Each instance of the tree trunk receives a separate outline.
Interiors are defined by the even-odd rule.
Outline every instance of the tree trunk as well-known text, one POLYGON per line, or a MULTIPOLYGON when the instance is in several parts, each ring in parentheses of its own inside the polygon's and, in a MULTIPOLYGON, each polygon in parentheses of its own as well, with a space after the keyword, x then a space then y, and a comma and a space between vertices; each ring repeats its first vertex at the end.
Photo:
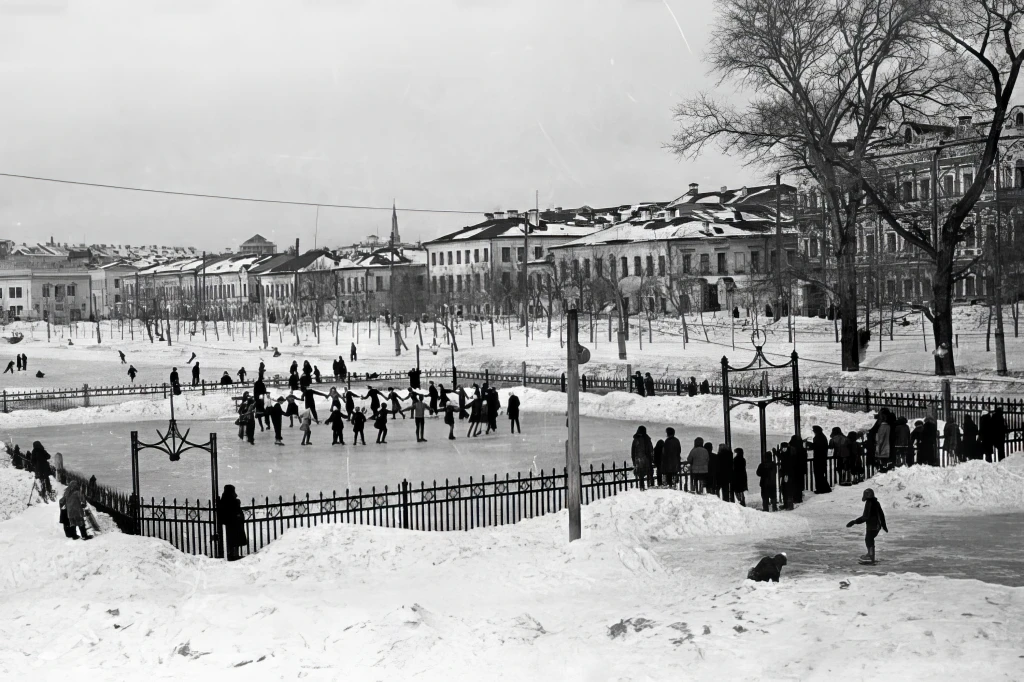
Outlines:
POLYGON ((953 351, 952 298, 953 289, 952 268, 952 251, 941 249, 936 259, 936 266, 933 281, 933 294, 932 313, 933 335, 936 351, 934 355, 935 374, 939 376, 956 376, 956 371, 953 351))
POLYGON ((841 323, 841 358, 842 370, 852 372, 859 371, 859 340, 857 330, 857 287, 855 263, 853 250, 848 248, 837 254, 837 285, 839 305, 839 316, 841 323))

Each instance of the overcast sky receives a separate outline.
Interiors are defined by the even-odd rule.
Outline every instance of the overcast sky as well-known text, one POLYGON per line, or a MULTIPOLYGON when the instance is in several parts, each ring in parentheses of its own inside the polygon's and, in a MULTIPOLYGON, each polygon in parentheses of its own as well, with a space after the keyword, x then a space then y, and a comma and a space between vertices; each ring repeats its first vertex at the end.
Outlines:
MULTIPOLYGON (((711 87, 701 57, 713 12, 711 0, 509 0, 308 0, 304 2, 164 0, 0 0, 0 172, 177 190, 343 204, 391 205, 483 211, 530 208, 539 189, 541 206, 610 205, 674 198, 692 181, 708 186, 752 184, 762 178, 713 152, 695 162, 679 161, 662 148, 672 135, 671 107, 682 95, 711 87), (690 48, 669 12, 674 10, 690 48)), ((217 252, 259 232, 284 246, 301 237, 303 250, 313 245, 316 210, 70 187, 0 177, 0 236, 26 241, 189 244, 217 252)), ((319 245, 338 246, 390 228, 390 213, 325 209, 320 212, 319 245)), ((476 221, 475 217, 398 213, 403 239, 427 239, 476 221)))

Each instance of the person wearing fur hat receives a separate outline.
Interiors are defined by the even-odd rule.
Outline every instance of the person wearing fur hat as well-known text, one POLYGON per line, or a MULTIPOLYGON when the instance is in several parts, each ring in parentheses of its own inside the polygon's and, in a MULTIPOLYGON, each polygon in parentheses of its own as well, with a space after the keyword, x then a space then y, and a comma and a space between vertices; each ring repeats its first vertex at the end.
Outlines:
POLYGON ((888 531, 883 510, 874 493, 873 489, 868 488, 863 491, 862 499, 865 503, 863 514, 847 524, 848 528, 861 524, 866 524, 865 542, 867 553, 860 558, 860 562, 864 564, 875 564, 875 538, 881 530, 888 531))

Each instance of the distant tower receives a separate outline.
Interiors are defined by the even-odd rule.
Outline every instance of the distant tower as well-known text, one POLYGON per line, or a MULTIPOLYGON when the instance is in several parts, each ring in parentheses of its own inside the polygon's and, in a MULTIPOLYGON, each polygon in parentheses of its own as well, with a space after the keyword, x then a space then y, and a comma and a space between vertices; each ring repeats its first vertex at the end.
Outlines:
POLYGON ((397 215, 395 203, 393 202, 392 228, 391 233, 391 240, 392 246, 401 243, 399 232, 397 215))

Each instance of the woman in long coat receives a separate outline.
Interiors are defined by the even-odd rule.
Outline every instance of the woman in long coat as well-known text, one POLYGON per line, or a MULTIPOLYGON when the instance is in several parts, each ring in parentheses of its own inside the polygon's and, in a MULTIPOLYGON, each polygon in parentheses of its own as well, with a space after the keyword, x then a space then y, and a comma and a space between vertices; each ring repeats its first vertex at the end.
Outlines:
POLYGON ((979 455, 977 439, 978 437, 978 428, 971 416, 967 415, 964 420, 962 440, 962 448, 965 459, 978 459, 979 455))
POLYGON ((735 456, 732 462, 732 474, 731 479, 732 491, 735 501, 745 507, 745 494, 748 489, 748 484, 745 458, 743 448, 736 448, 734 452, 735 456))
POLYGON ((224 486, 224 490, 218 501, 218 511, 219 523, 224 530, 223 539, 229 562, 240 558, 239 548, 247 545, 248 543, 244 527, 244 519, 240 502, 237 496, 234 486, 229 484, 224 486))
POLYGON ((77 481, 72 481, 68 486, 63 497, 66 512, 68 520, 68 525, 73 528, 77 528, 81 535, 81 538, 87 540, 92 538, 87 531, 84 511, 85 501, 81 486, 77 481))
POLYGON ((640 425, 633 438, 631 448, 631 457, 636 477, 639 483, 640 489, 644 490, 647 486, 654 487, 653 468, 653 447, 651 439, 646 430, 646 426, 640 425))
POLYGON ((832 492, 831 487, 828 481, 827 472, 829 442, 822 429, 819 425, 814 425, 812 428, 814 435, 812 442, 814 483, 814 492, 817 494, 824 494, 832 492))

